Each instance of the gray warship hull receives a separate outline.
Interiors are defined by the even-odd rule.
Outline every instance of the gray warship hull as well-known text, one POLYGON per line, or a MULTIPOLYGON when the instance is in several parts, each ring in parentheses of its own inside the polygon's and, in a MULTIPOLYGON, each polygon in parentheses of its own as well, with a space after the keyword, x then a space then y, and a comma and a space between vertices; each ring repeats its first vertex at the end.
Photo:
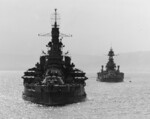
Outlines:
POLYGON ((123 82, 124 77, 124 73, 114 74, 115 75, 111 74, 113 75, 107 74, 105 74, 100 72, 96 75, 99 75, 97 77, 97 81, 106 82, 123 82))
POLYGON ((86 99, 86 94, 84 88, 84 86, 82 85, 76 85, 68 86, 70 85, 58 86, 59 85, 53 86, 40 86, 42 85, 36 86, 31 86, 27 85, 29 86, 24 86, 23 99, 39 104, 50 106, 56 106, 69 104, 78 102, 85 101, 86 99))

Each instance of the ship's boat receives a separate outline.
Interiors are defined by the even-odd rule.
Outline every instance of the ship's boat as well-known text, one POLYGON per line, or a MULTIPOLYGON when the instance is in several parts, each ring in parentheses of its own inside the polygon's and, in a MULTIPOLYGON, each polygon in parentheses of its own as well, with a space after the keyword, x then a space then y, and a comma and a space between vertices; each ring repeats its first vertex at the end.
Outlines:
POLYGON ((102 68, 101 71, 97 73, 97 81, 106 82, 122 82, 124 78, 124 73, 120 72, 120 66, 117 67, 117 70, 116 68, 116 64, 114 62, 113 56, 115 56, 113 49, 111 48, 108 54, 109 58, 109 60, 107 64, 106 65, 106 70, 104 70, 104 66, 102 64, 102 68))
POLYGON ((46 105, 63 105, 77 102, 82 101, 86 99, 85 85, 86 85, 85 81, 87 78, 84 72, 74 67, 76 66, 71 62, 71 58, 67 54, 69 53, 63 53, 62 49, 64 46, 60 37, 59 26, 57 22, 57 11, 55 8, 55 15, 54 13, 55 18, 51 33, 52 40, 47 45, 48 49, 47 53, 43 53, 43 54, 40 58, 40 62, 36 63, 35 67, 28 69, 25 73, 24 71, 24 76, 22 77, 24 81, 23 82, 24 87, 23 96, 24 99, 35 103, 46 105))

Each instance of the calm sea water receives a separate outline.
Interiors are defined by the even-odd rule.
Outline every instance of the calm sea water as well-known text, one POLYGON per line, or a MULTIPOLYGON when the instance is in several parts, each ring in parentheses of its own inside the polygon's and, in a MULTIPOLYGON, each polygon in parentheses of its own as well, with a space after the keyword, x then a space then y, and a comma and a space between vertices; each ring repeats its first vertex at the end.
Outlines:
POLYGON ((22 100, 22 94, 23 88, 21 76, 24 74, 20 71, 6 72, 2 71, 0 73, 0 119, 150 119, 150 73, 126 73, 125 82, 121 83, 105 83, 97 82, 95 75, 89 73, 89 78, 87 81, 86 91, 87 93, 87 101, 83 102, 72 104, 60 107, 47 107, 40 105, 35 104, 22 100))

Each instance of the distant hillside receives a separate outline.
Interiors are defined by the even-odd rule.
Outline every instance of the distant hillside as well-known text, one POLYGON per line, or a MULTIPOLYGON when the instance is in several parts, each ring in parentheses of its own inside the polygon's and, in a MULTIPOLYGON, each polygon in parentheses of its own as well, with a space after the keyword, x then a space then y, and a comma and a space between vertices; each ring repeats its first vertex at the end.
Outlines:
POLYGON ((23 55, 9 54, 10 55, 6 54, 1 54, 0 63, 0 70, 25 70, 29 68, 29 67, 33 67, 38 60, 37 56, 35 55, 23 55))
MULTIPOLYGON (((115 61, 116 65, 120 65, 120 69, 121 71, 130 72, 138 72, 136 71, 142 72, 140 71, 145 72, 145 71, 150 72, 150 50, 148 53, 148 51, 146 52, 141 52, 125 53, 121 53, 117 56, 115 57, 115 61)), ((0 63, 0 70, 25 70, 29 68, 34 66, 37 61, 39 61, 39 55, 16 55, 10 54, 12 55, 5 54, 1 54, 0 63)), ((99 56, 81 55, 73 55, 72 57, 72 61, 76 66, 78 68, 83 70, 87 72, 97 72, 101 69, 101 65, 105 65, 107 63, 108 59, 108 57, 104 55, 99 56)))
POLYGON ((128 70, 130 71, 137 72, 135 71, 143 72, 147 71, 145 72, 150 72, 150 50, 148 53, 148 51, 146 52, 142 52, 126 53, 120 54, 116 59, 117 63, 120 64, 123 70, 128 71, 128 70))
MULTIPOLYGON (((114 57, 114 62, 115 60, 116 65, 120 65, 120 69, 121 71, 130 72, 150 72, 150 51, 146 51, 148 52, 139 52, 125 53, 121 53, 117 56, 114 57)), ((73 61, 74 59, 76 63, 77 61, 77 65, 81 67, 85 70, 89 72, 96 72, 100 70, 101 69, 101 65, 104 65, 105 66, 108 60, 108 56, 103 55, 99 56, 80 56, 82 55, 74 57, 73 56, 73 61)))

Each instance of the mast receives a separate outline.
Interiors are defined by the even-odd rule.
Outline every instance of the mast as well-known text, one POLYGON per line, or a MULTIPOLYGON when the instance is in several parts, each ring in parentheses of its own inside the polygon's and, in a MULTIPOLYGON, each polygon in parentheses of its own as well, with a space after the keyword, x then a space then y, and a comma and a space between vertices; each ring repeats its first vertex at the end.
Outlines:
POLYGON ((57 28, 57 17, 58 13, 57 15, 57 9, 55 9, 55 13, 54 14, 55 17, 54 20, 55 18, 54 27, 57 28))
POLYGON ((60 39, 59 38, 60 32, 59 31, 58 22, 57 24, 58 18, 57 9, 55 9, 54 18, 54 23, 52 25, 52 29, 51 34, 52 38, 51 42, 48 43, 48 45, 50 48, 49 52, 48 50, 49 55, 57 56, 61 56, 62 54, 62 50, 61 52, 62 46, 63 45, 60 39))
POLYGON ((116 66, 116 64, 114 62, 113 56, 115 56, 114 52, 112 48, 111 46, 109 53, 108 52, 109 60, 106 66, 107 71, 110 70, 115 70, 116 66))
POLYGON ((109 59, 113 59, 113 56, 115 56, 114 52, 111 46, 109 53, 108 52, 109 59))

